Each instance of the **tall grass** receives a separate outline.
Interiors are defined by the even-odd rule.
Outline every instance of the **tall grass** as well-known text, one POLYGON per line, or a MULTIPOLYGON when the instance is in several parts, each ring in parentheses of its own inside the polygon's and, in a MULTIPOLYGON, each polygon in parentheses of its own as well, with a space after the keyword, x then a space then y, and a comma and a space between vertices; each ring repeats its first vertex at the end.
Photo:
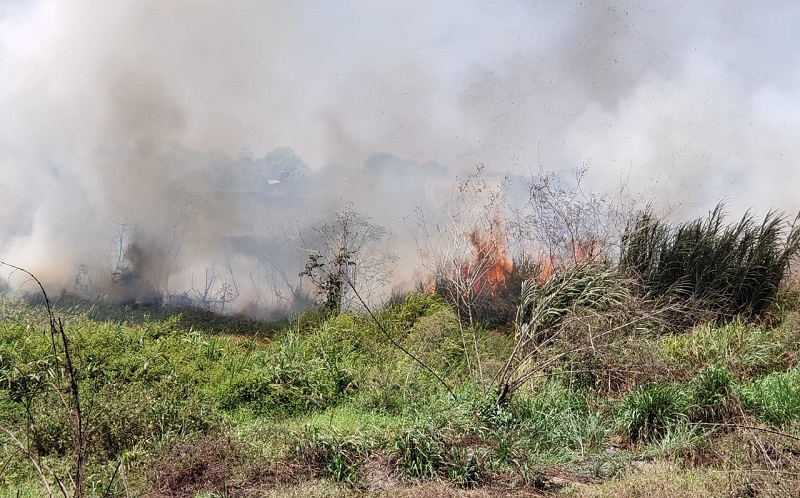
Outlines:
MULTIPOLYGON (((637 215, 622 236, 620 267, 639 278, 649 298, 683 301, 719 317, 739 315, 754 317, 761 315, 774 300, 791 262, 800 249, 800 227, 790 223, 782 213, 770 212, 760 224, 749 212, 737 223, 727 225, 724 221, 724 208, 720 203, 706 218, 675 224, 657 218, 649 208, 637 215)), ((683 314, 689 321, 704 318, 701 313, 683 314)))
POLYGON ((689 422, 690 394, 678 385, 654 383, 646 386, 641 386, 633 393, 624 398, 621 404, 618 415, 619 424, 622 431, 632 442, 645 441, 653 441, 664 437, 676 428, 689 422))
POLYGON ((588 348, 593 350, 597 340, 607 337, 638 320, 637 315, 628 313, 632 297, 629 282, 618 273, 614 267, 604 263, 583 262, 560 266, 543 285, 527 280, 522 288, 515 324, 516 332, 514 348, 496 376, 500 403, 546 369, 570 356, 588 348), (548 349, 558 341, 569 343, 565 351, 554 353, 548 349))

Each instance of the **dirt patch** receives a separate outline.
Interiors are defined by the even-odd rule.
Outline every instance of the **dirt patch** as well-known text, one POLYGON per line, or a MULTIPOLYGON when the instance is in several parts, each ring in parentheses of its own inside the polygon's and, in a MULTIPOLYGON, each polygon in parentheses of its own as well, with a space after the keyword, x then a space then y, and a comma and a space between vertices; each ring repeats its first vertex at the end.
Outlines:
POLYGON ((340 496, 346 491, 347 496, 372 497, 426 497, 437 498, 460 497, 522 497, 551 496, 564 487, 584 484, 588 480, 559 469, 548 469, 523 482, 516 473, 496 473, 483 485, 468 489, 443 481, 410 481, 399 477, 389 457, 382 454, 373 454, 363 464, 360 471, 363 487, 354 488, 331 482, 320 475, 319 468, 299 459, 292 459, 279 462, 248 462, 244 455, 243 449, 229 439, 206 437, 191 441, 175 442, 154 465, 148 475, 149 491, 141 495, 148 498, 190 498, 202 492, 237 498, 273 496, 340 496))
POLYGON ((224 439, 203 438, 189 442, 183 441, 175 443, 168 450, 156 463, 147 477, 152 490, 143 496, 153 498, 190 498, 200 491, 205 491, 217 493, 224 492, 237 485, 234 475, 242 460, 241 451, 230 440, 224 439))
POLYGON ((314 479, 315 472, 308 465, 294 461, 288 461, 277 463, 270 463, 266 465, 252 466, 247 473, 247 479, 237 488, 233 492, 229 492, 229 496, 241 497, 262 496, 267 490, 284 489, 289 489, 306 483, 314 479))
POLYGON ((370 493, 378 493, 390 491, 400 488, 402 484, 389 460, 389 458, 383 455, 379 455, 365 462, 363 468, 366 484, 366 491, 370 493))

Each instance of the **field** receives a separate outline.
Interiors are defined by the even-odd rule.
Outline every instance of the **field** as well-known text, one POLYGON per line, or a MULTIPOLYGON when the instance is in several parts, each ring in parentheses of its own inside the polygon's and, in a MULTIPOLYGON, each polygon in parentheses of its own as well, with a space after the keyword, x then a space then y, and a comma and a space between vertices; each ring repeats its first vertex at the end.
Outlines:
MULTIPOLYGON (((83 482, 88 496, 491 496, 552 494, 570 496, 752 496, 784 495, 798 492, 800 397, 797 351, 800 346, 800 314, 787 306, 778 325, 760 325, 737 320, 722 324, 701 324, 676 335, 642 328, 617 340, 595 357, 563 357, 501 404, 471 378, 462 346, 462 330, 451 307, 436 296, 409 293, 375 314, 395 340, 442 376, 453 394, 388 340, 368 317, 346 313, 331 318, 311 311, 277 325, 188 310, 149 312, 56 301, 55 308, 67 333, 80 388, 86 461, 83 482)), ((63 349, 54 354, 43 305, 4 296, 0 337, 2 448, 2 496, 41 496, 46 491, 36 465, 57 495, 57 475, 70 494, 69 476, 76 472, 74 405, 64 384, 63 349)), ((485 376, 495 373, 513 346, 513 330, 500 329, 476 333, 485 376)))
POLYGON ((769 217, 760 225, 746 219, 728 227, 713 215, 706 221, 668 227, 643 214, 631 224, 615 262, 600 257, 525 266, 517 262, 500 267, 479 250, 473 264, 439 272, 433 290, 397 294, 381 306, 357 311, 340 310, 344 281, 333 281, 334 310, 327 303, 274 323, 187 307, 120 307, 63 296, 47 301, 38 296, 0 296, 0 497, 69 496, 132 497, 403 496, 652 496, 786 496, 800 493, 800 310, 797 293, 786 283, 798 244, 796 230, 783 231, 780 218, 769 217), (481 275, 502 275, 501 279, 469 278, 469 272, 484 265, 481 275))

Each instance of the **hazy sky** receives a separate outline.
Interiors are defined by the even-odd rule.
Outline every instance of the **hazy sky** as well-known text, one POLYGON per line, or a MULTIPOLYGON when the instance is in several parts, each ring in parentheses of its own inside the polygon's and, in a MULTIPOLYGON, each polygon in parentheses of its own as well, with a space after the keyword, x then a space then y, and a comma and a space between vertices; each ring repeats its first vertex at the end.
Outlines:
POLYGON ((167 142, 200 152, 217 151, 236 156, 243 148, 260 157, 279 147, 291 147, 311 168, 359 166, 373 153, 384 152, 419 163, 434 161, 456 171, 470 171, 478 162, 498 171, 523 172, 538 168, 568 172, 586 166, 590 187, 602 192, 624 183, 665 203, 682 203, 687 213, 701 213, 725 198, 736 217, 750 206, 762 213, 772 206, 796 212, 800 134, 800 3, 792 1, 490 1, 468 0, 432 1, 96 0, 0 0, 0 253, 38 264, 54 257, 53 242, 76 253, 69 260, 91 259, 97 247, 114 233, 103 225, 108 218, 121 217, 142 225, 168 208, 181 188, 202 188, 209 176, 204 166, 167 163, 153 150, 167 142))

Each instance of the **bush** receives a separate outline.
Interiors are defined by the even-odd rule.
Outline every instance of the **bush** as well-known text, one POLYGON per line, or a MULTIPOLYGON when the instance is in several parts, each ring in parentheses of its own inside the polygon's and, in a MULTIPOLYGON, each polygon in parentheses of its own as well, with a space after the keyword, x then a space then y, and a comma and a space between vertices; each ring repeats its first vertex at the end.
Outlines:
POLYGON ((629 224, 622 237, 620 266, 640 279, 648 298, 685 303, 691 310, 681 315, 688 323, 696 323, 704 318, 697 308, 701 307, 714 316, 727 317, 738 315, 753 317, 760 316, 775 299, 791 262, 800 249, 800 226, 789 226, 783 215, 775 212, 768 214, 760 225, 747 213, 737 224, 727 225, 723 223, 724 214, 722 205, 718 205, 705 220, 700 219, 675 225, 656 218, 649 209, 642 212, 629 224))

